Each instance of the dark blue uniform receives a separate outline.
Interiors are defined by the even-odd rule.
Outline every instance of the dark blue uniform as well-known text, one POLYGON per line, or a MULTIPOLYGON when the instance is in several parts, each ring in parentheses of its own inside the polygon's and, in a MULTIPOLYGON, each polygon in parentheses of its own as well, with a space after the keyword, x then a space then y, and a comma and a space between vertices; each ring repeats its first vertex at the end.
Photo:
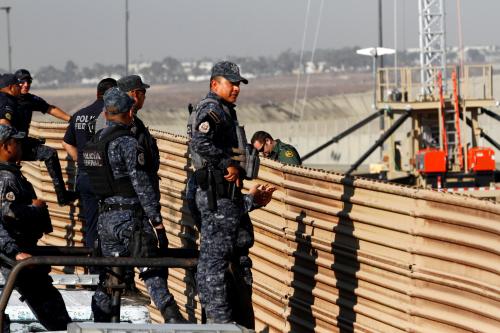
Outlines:
MULTIPOLYGON (((235 198, 231 198, 226 194, 217 192, 215 210, 209 202, 210 194, 203 183, 207 181, 201 177, 205 170, 211 170, 215 174, 222 175, 214 181, 223 185, 219 188, 227 188, 231 185, 221 177, 228 166, 238 166, 237 162, 232 159, 231 150, 238 146, 235 128, 236 113, 233 105, 223 101, 215 94, 211 92, 207 96, 211 101, 200 104, 196 111, 195 118, 191 126, 191 134, 190 149, 194 160, 203 160, 205 166, 197 169, 196 174, 196 180, 198 187, 196 194, 196 204, 201 216, 201 229, 200 254, 197 270, 197 282, 201 302, 206 312, 208 321, 223 323, 233 321, 236 317, 231 304, 229 268, 245 281, 237 290, 233 290, 233 295, 236 299, 244 293, 251 293, 251 261, 248 255, 248 249, 253 245, 253 230, 247 212, 252 209, 252 196, 242 195, 237 188, 235 198)), ((245 326, 253 327, 253 310, 246 315, 245 326)))
POLYGON ((28 134, 29 128, 32 118, 33 112, 37 111, 45 114, 48 112, 51 107, 44 99, 30 93, 25 94, 21 94, 18 98, 19 108, 21 115, 20 114, 21 121, 20 128, 15 127, 20 131, 22 131, 28 134))
POLYGON ((94 133, 93 129, 89 127, 89 123, 96 119, 103 110, 104 104, 103 99, 97 99, 94 103, 78 111, 72 116, 64 137, 64 142, 76 147, 78 155, 78 170, 76 186, 82 206, 83 214, 85 218, 85 236, 84 240, 87 247, 93 247, 97 236, 98 201, 90 186, 90 181, 87 174, 82 167, 83 156, 82 156, 85 145, 90 139, 94 133))
MULTIPOLYGON (((75 199, 70 199, 67 193, 57 152, 54 148, 44 145, 42 140, 26 137, 23 141, 22 149, 23 153, 22 160, 27 161, 42 161, 46 164, 47 170, 53 182, 59 204, 66 204, 75 199)), ((50 107, 45 101, 37 96, 30 94, 23 95, 17 99, 7 94, 0 93, 0 119, 7 119, 13 127, 28 134, 33 111, 39 111, 43 113, 47 112, 50 107)))
MULTIPOLYGON (((26 248, 35 247, 39 238, 46 232, 51 232, 50 218, 47 207, 39 207, 32 205, 32 200, 37 197, 32 186, 22 175, 19 166, 5 162, 0 162, 0 203, 2 219, 0 225, 0 251, 5 255, 13 259, 26 248)), ((66 326, 71 320, 66 310, 64 302, 60 293, 52 284, 52 278, 48 275, 50 268, 37 266, 23 271, 18 277, 15 287, 27 302, 41 324, 49 330, 66 330, 66 326)), ((1 267, 2 274, 7 277, 10 271, 9 267, 1 267)))
MULTIPOLYGON (((98 232, 101 243, 101 249, 103 256, 130 256, 129 245, 130 239, 135 226, 140 222, 144 231, 152 242, 156 242, 156 236, 151 224, 156 225, 162 223, 162 218, 160 212, 161 207, 149 175, 144 169, 144 159, 143 152, 136 139, 132 136, 121 136, 109 143, 107 154, 112 175, 116 179, 129 178, 136 195, 125 197, 118 193, 104 200, 98 220, 98 232)), ((139 268, 149 293, 157 308, 164 314, 166 308, 172 306, 175 302, 173 295, 168 291, 166 278, 163 271, 144 268, 139 268)), ((106 321, 110 315, 110 296, 104 288, 99 288, 93 297, 92 306, 95 318, 101 321, 106 321)), ((128 128, 121 124, 110 122, 108 127, 96 135, 106 136, 106 131, 110 131, 117 126, 128 128)), ((156 243, 150 245, 156 248, 156 243)))
POLYGON ((144 153, 144 169, 148 174, 150 178, 152 184, 157 195, 157 199, 160 200, 159 179, 158 173, 160 165, 160 161, 159 150, 157 146, 156 140, 151 134, 140 118, 134 115, 134 124, 132 130, 136 138, 144 153))
POLYGON ((21 117, 22 114, 18 112, 19 108, 18 99, 15 97, 3 92, 0 92, 0 119, 5 119, 9 121, 13 127, 18 128, 24 126, 23 117, 21 117))

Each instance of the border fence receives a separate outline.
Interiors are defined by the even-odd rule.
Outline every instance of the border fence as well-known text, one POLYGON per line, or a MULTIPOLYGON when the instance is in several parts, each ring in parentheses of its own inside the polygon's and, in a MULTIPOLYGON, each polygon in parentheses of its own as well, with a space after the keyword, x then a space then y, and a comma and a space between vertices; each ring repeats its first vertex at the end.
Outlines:
MULTIPOLYGON (((263 159, 257 182, 267 182, 277 187, 270 205, 251 213, 255 234, 255 244, 251 250, 254 277, 253 298, 257 332, 498 332, 500 328, 500 205, 466 196, 385 183, 318 170, 289 166, 263 159)), ((171 247, 196 248, 198 240, 197 233, 184 200, 185 185, 190 168, 185 137, 152 130, 158 141, 161 158, 161 197, 162 212, 171 247)), ((81 246, 83 221, 77 206, 58 207, 49 176, 42 162, 24 162, 23 171, 41 198, 48 201, 55 231, 41 240, 42 244, 81 246)), ((192 320, 201 318, 201 310, 194 286, 193 272, 185 269, 170 269, 169 286, 184 314, 192 320)), ((32 122, 30 134, 46 138, 48 145, 58 149, 62 165, 66 169, 69 183, 73 183, 75 168, 73 162, 67 160, 61 144, 66 124, 32 122)), ((151 305, 151 315, 154 321, 161 322, 161 314, 151 305)), ((69 268, 57 267, 53 269, 65 271, 69 268)), ((145 287, 138 281, 141 291, 145 287)))

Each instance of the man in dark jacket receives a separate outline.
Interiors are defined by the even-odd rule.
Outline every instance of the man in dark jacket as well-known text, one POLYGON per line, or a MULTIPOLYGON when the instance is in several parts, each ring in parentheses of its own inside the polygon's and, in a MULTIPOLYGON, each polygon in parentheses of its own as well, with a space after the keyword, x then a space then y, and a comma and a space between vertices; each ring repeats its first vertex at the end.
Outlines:
MULTIPOLYGON (((52 229, 51 222, 47 206, 45 202, 37 198, 33 187, 22 174, 18 165, 22 153, 21 143, 25 134, 8 125, 0 125, 0 252, 11 259, 22 260, 30 258, 29 248, 34 248, 44 233, 50 233, 52 229)), ((71 321, 60 293, 52 284, 52 278, 47 274, 51 271, 49 266, 35 266, 21 272, 16 281, 16 288, 28 304, 41 324, 51 331, 66 330, 67 324, 71 321)), ((5 278, 10 274, 10 267, 1 266, 1 272, 5 278)))
MULTIPOLYGON (((5 124, 13 126, 18 130, 28 134, 31 120, 32 112, 37 109, 38 99, 36 98, 25 101, 20 98, 23 89, 20 84, 20 79, 15 74, 4 74, 0 76, 0 124, 5 124)), ((77 197, 75 193, 66 189, 57 152, 54 148, 44 145, 44 140, 39 139, 26 136, 23 140, 23 153, 22 160, 29 161, 44 161, 48 172, 53 182, 59 205, 67 205, 74 201, 77 197)), ((60 119, 69 119, 69 115, 60 119)))
POLYGON ((253 312, 251 305, 252 275, 251 270, 252 263, 247 251, 253 244, 253 229, 247 214, 250 210, 266 204, 270 201, 274 188, 260 187, 253 188, 248 195, 243 195, 241 191, 244 171, 233 154, 234 148, 238 148, 238 142, 236 129, 237 123, 235 104, 240 91, 240 83, 249 83, 240 73, 238 66, 232 62, 222 61, 214 65, 210 82, 210 91, 204 99, 198 103, 188 122, 188 130, 191 139, 189 145, 192 160, 195 168, 196 187, 196 208, 199 212, 201 227, 200 254, 197 269, 197 281, 200 300, 206 312, 208 322, 225 323, 235 320, 249 328, 254 327, 253 312), (238 299, 246 298, 250 301, 236 310, 232 297, 238 299), (237 288, 231 292, 230 269, 239 282, 237 288), (242 311, 246 311, 244 316, 239 316, 242 311))
POLYGON ((90 126, 93 120, 97 118, 101 113, 104 107, 103 96, 108 89, 117 85, 116 80, 109 78, 105 78, 98 83, 97 90, 97 99, 90 105, 78 111, 72 116, 65 134, 62 144, 64 148, 74 161, 77 161, 78 169, 76 185, 82 207, 83 214, 85 219, 85 227, 84 242, 87 247, 94 247, 97 236, 98 201, 90 186, 88 175, 82 167, 83 155, 83 149, 95 132, 90 126))
MULTIPOLYGON (((133 124, 133 112, 131 108, 133 100, 117 87, 112 87, 104 94, 105 114, 109 126, 98 131, 85 148, 83 156, 83 164, 89 176, 94 193, 101 198, 98 231, 103 257, 138 255, 131 252, 134 248, 144 252, 143 256, 155 257, 158 253, 158 245, 162 248, 167 247, 168 242, 160 211, 161 207, 153 185, 150 180, 145 163, 144 152, 131 131, 133 124), (138 243, 134 244, 132 235, 137 228, 145 237, 138 243)), ((185 323, 173 296, 168 289, 164 270, 140 267, 141 275, 151 297, 167 323, 185 323)), ((95 321, 106 322, 112 318, 111 296, 101 276, 101 282, 92 299, 92 307, 95 321)))

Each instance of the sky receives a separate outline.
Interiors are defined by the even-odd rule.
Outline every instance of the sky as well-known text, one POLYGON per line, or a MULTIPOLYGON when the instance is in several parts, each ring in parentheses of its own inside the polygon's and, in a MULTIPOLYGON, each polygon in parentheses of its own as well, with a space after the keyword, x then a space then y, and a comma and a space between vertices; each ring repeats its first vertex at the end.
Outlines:
MULTIPOLYGON (((304 31, 306 31, 305 50, 312 50, 317 30, 317 48, 367 47, 375 46, 378 40, 377 0, 129 0, 129 62, 163 60, 167 55, 184 60, 196 60, 205 57, 223 59, 229 56, 274 56, 287 49, 301 51, 304 31), (304 30, 306 13, 308 13, 308 29, 304 30)), ((50 65, 61 69, 69 59, 81 67, 96 64, 123 64, 125 60, 125 0, 0 0, 0 7, 11 6, 10 19, 13 69, 22 67, 34 70, 50 65)), ((457 5, 461 5, 462 17, 463 44, 467 46, 488 45, 500 45, 500 0, 445 0, 446 14, 447 46, 458 45, 457 20, 457 5)), ((384 46, 401 49, 418 47, 418 0, 383 0, 384 46), (394 17, 397 12, 397 43, 394 38, 394 17)), ((0 68, 8 69, 6 12, 0 10, 0 68)))

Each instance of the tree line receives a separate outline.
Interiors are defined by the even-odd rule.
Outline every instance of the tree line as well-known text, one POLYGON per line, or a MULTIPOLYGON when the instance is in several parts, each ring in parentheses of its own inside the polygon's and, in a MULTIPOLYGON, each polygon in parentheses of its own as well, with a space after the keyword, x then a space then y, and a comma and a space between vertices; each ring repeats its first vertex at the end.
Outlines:
MULTIPOLYGON (((286 50, 275 56, 246 57, 242 56, 227 58, 241 66, 243 73, 257 77, 267 76, 286 75, 292 74, 298 71, 314 73, 331 72, 371 72, 372 58, 356 54, 357 46, 338 49, 316 49, 313 60, 311 51, 305 51, 300 64, 300 53, 296 51, 286 50)), ((204 58, 194 61, 184 61, 171 57, 167 57, 162 60, 142 63, 134 63, 129 65, 129 74, 140 74, 145 81, 154 84, 166 84, 200 80, 210 74, 210 65, 221 59, 204 58)), ((89 67, 80 67, 74 62, 69 60, 62 69, 49 65, 41 67, 38 71, 32 71, 35 78, 34 86, 43 87, 54 87, 94 85, 103 77, 121 77, 126 73, 124 64, 112 65, 105 65, 97 63, 89 67)), ((398 51, 398 66, 419 66, 419 52, 398 51)), ((484 56, 474 49, 467 56, 476 62, 484 61, 484 56)), ((393 66, 394 56, 385 56, 384 61, 385 66, 393 66)), ((457 54, 450 51, 447 55, 449 61, 456 61, 457 54)))

